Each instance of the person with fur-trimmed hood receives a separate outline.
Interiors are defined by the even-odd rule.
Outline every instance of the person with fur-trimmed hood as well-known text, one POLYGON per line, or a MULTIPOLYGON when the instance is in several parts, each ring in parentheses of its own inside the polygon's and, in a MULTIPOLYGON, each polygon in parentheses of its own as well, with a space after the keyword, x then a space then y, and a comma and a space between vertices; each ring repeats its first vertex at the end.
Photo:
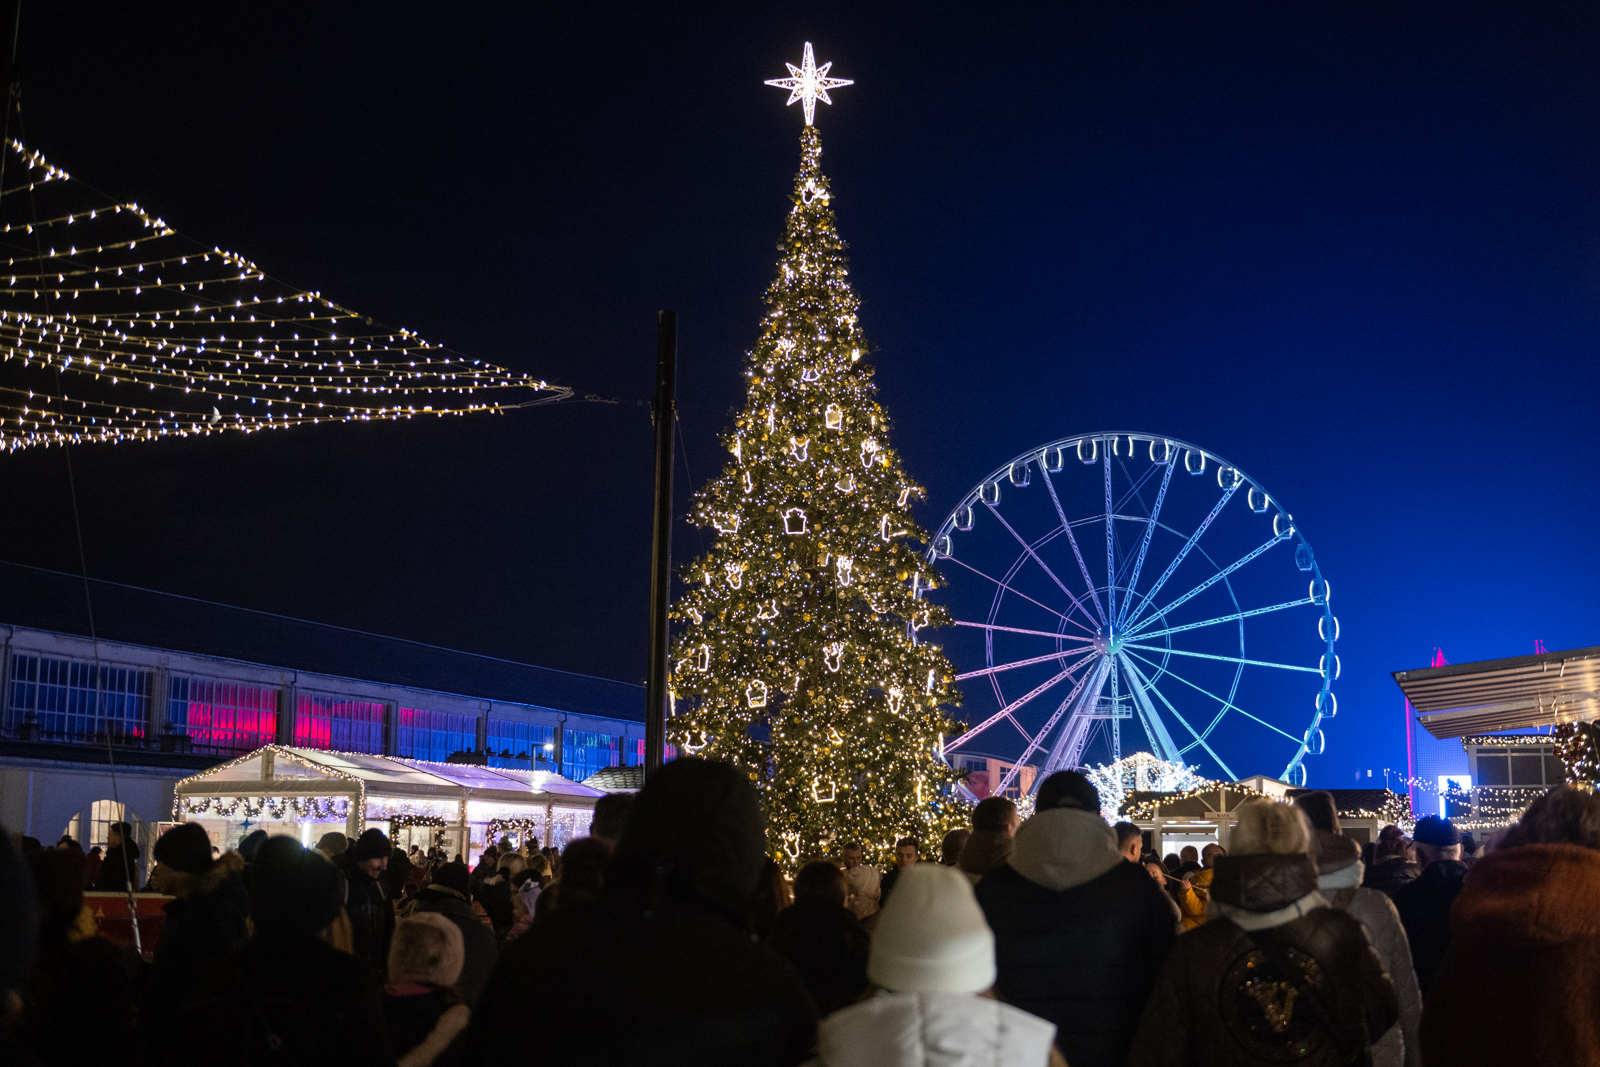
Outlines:
POLYGON ((1265 799, 1240 804, 1229 840, 1232 854, 1216 858, 1208 922, 1178 939, 1145 1006, 1127 1063, 1131 1067, 1258 1067, 1292 1062, 1307 1067, 1338 1067, 1366 1063, 1376 1038, 1391 1028, 1400 1014, 1396 993, 1360 922, 1342 910, 1331 907, 1318 891, 1310 830, 1301 811, 1293 806, 1265 799))
POLYGON ((451 920, 437 913, 421 912, 398 923, 391 943, 385 992, 384 1011, 393 1050, 399 1057, 397 1067, 429 1067, 470 1020, 470 1010, 461 1001, 455 988, 464 964, 464 945, 461 932, 451 920))
POLYGON ((470 893, 470 873, 464 863, 452 862, 439 865, 430 882, 409 902, 407 914, 413 916, 420 913, 438 913, 454 923, 462 934, 464 956, 463 969, 456 982, 458 992, 467 1007, 474 1007, 500 952, 495 936, 473 911, 470 893))
POLYGON ((177 898, 165 905, 166 919, 146 982, 141 1023, 148 1047, 158 1047, 167 1042, 170 1022, 187 999, 196 993, 248 938, 249 894, 241 874, 247 864, 236 850, 213 859, 210 835, 197 823, 184 823, 169 829, 156 843, 152 853, 158 865, 152 873, 153 888, 177 898))
POLYGON ((1100 816, 1099 794, 1083 774, 1064 770, 1047 778, 1036 794, 1036 814, 1019 827, 1009 861, 984 875, 975 888, 976 898, 995 937, 998 973, 994 991, 1006 1002, 1056 1025, 1056 1046, 1072 1067, 1121 1067, 1147 996, 1179 931, 1178 907, 1141 867, 1125 862, 1117 847, 1115 833, 1100 816))
POLYGON ((1341 834, 1334 797, 1324 790, 1299 795, 1294 801, 1312 828, 1312 851, 1319 874, 1317 888, 1330 905, 1346 912, 1361 923, 1395 987, 1401 1012, 1398 1022, 1373 1046, 1373 1067, 1418 1067, 1421 1061, 1419 1030, 1423 1004, 1407 935, 1395 905, 1384 891, 1364 886, 1359 844, 1341 834))
POLYGON ((345 906, 352 927, 355 955, 370 967, 376 976, 385 973, 391 938, 395 923, 395 913, 385 876, 392 852, 391 844, 380 829, 367 829, 339 858, 338 866, 347 883, 345 906))

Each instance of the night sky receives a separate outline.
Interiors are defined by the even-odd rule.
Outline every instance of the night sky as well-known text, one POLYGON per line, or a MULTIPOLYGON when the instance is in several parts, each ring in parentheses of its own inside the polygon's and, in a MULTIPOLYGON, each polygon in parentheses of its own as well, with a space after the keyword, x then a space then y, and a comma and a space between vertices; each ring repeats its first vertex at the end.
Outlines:
MULTIPOLYGON (((909 472, 930 488, 922 521, 932 527, 980 477, 1016 454, 1074 432, 1125 429, 1182 437, 1227 457, 1272 490, 1316 549, 1342 623, 1340 711, 1310 782, 1339 787, 1363 769, 1404 766, 1402 701, 1387 672, 1425 665, 1437 645, 1452 662, 1596 645, 1600 282, 1600 16, 1581 3, 1244 3, 668 5, 112 5, 60 1, 24 5, 20 54, 26 142, 106 194, 146 204, 192 238, 241 252, 276 276, 471 355, 618 400, 438 422, 379 423, 74 450, 89 573, 104 578, 636 682, 645 670, 654 310, 675 307, 681 321, 680 407, 689 474, 698 485, 724 460, 715 438, 740 400, 741 354, 753 342, 798 155, 799 110, 767 86, 809 39, 850 86, 817 119, 881 388, 909 472)), ((0 459, 0 559, 71 570, 77 566, 64 452, 39 449, 0 459)), ((679 524, 679 558, 699 550, 699 534, 679 524)))

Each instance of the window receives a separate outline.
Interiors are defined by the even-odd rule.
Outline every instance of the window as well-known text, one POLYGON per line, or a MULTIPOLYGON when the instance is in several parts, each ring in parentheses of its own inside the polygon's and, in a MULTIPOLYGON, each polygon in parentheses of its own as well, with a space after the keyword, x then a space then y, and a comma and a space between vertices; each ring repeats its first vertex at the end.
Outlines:
POLYGON ((227 752, 243 752, 276 742, 278 691, 272 688, 196 677, 174 676, 169 681, 168 719, 175 730, 188 736, 196 749, 227 752))
MULTIPOLYGON (((540 764, 532 762, 537 755, 549 758, 544 746, 553 745, 554 729, 550 726, 503 719, 489 718, 487 747, 490 753, 489 766, 540 769, 540 764), (510 757, 499 756, 501 751, 509 751, 510 757)), ((547 762, 542 769, 550 769, 547 762)))
POLYGON ((383 754, 386 713, 383 703, 312 694, 299 694, 297 703, 294 736, 295 745, 309 748, 377 754, 383 754))
POLYGON ((151 672, 101 664, 97 675, 95 665, 89 662, 28 655, 12 655, 6 724, 13 731, 25 721, 30 713, 36 717, 41 739, 64 741, 92 740, 106 732, 124 738, 143 738, 148 734, 151 672))
POLYGON ((109 800, 98 800, 91 805, 90 818, 90 832, 88 840, 80 841, 85 851, 97 845, 103 849, 109 846, 108 840, 110 827, 117 822, 124 821, 125 805, 109 800))
POLYGON ((618 765, 621 761, 620 739, 616 735, 580 730, 565 730, 563 737, 563 746, 561 774, 575 781, 581 781, 604 768, 618 765))
POLYGON ((476 749, 476 716, 401 707, 398 713, 397 755, 443 763, 452 753, 476 749))

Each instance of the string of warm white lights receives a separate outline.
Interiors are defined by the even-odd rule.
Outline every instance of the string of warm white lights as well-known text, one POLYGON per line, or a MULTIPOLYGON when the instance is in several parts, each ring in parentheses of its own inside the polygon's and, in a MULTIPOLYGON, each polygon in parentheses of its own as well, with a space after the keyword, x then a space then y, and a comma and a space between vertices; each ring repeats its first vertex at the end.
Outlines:
POLYGON ((0 193, 0 450, 65 443, 141 440, 233 430, 251 432, 316 423, 499 412, 569 399, 573 390, 459 355, 408 330, 383 327, 321 295, 278 282, 241 254, 197 245, 136 203, 113 203, 16 140, 3 146, 7 171, 25 170, 27 180, 0 193))

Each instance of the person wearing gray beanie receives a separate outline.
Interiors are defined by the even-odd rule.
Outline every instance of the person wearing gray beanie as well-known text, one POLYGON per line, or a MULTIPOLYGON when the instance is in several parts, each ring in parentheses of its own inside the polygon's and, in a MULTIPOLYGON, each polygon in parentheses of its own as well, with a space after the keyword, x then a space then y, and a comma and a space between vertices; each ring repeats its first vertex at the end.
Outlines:
POLYGON ((827 1067, 890 1067, 927 1063, 1027 1065, 1037 1067, 1060 1060, 1054 1049, 1055 1025, 987 995, 996 978, 995 939, 973 895, 971 884, 960 872, 942 865, 918 864, 904 870, 893 898, 884 906, 870 947, 867 974, 876 991, 872 996, 826 1017, 818 1028, 818 1058, 827 1067))

